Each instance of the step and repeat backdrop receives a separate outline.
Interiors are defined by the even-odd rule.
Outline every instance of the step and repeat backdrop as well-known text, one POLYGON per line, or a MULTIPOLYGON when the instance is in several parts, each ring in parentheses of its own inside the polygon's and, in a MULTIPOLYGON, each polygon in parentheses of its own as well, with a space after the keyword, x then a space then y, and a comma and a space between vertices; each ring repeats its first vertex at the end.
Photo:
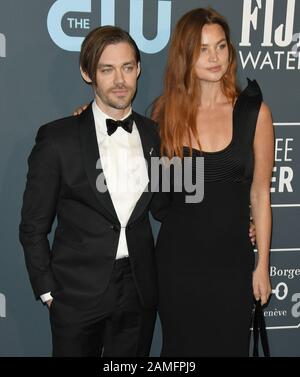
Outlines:
MULTIPOLYGON (((300 356, 300 53, 300 0, 213 0, 209 1, 191 0, 32 0, 1 0, 0 9, 0 212, 1 219, 0 286, 0 356, 47 356, 51 354, 51 336, 47 308, 34 299, 26 272, 22 248, 18 240, 18 228, 27 168, 27 158, 33 145, 37 129, 48 121, 72 114, 75 108, 90 101, 93 94, 81 79, 78 64, 79 51, 83 39, 91 29, 100 25, 117 25, 130 32, 140 48, 142 55, 142 70, 134 106, 138 112, 148 114, 151 103, 161 93, 163 72, 171 34, 178 19, 186 12, 193 8, 211 6, 226 17, 231 27, 233 41, 237 49, 239 85, 243 88, 247 83, 247 77, 257 80, 262 89, 265 101, 272 110, 276 138, 275 163, 271 186, 273 214, 273 228, 270 270, 273 294, 265 313, 272 356, 300 356)), ((152 356, 159 356, 161 344, 161 330, 158 318, 151 352, 152 356)), ((153 232, 157 234, 159 224, 153 221, 153 232)), ((222 323, 222 306, 219 311, 222 323)))

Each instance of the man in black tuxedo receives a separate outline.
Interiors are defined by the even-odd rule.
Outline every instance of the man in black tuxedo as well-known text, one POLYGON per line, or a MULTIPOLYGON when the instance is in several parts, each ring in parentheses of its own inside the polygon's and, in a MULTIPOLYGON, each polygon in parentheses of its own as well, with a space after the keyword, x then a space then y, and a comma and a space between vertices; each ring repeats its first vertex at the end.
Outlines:
MULTIPOLYGON (((84 40, 80 55, 81 77, 94 88, 95 99, 81 115, 64 118, 42 126, 38 131, 35 145, 28 159, 29 168, 22 210, 20 229, 20 240, 24 248, 26 264, 34 294, 49 306, 54 356, 145 356, 149 354, 156 315, 157 291, 153 248, 154 244, 148 214, 153 194, 146 189, 150 182, 149 162, 151 157, 159 156, 159 139, 155 124, 150 120, 132 111, 131 105, 140 71, 140 56, 136 44, 126 32, 116 27, 107 26, 94 29, 84 40), (47 237, 57 216, 57 227, 51 248, 47 237)), ((156 201, 152 208, 155 213, 160 207, 156 201)))

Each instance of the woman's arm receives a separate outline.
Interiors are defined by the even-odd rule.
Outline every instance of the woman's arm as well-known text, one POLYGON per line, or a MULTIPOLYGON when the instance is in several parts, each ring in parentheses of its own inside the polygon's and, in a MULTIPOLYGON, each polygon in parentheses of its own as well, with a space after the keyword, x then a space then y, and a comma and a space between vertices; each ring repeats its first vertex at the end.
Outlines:
POLYGON ((257 300, 261 299, 262 305, 266 303, 271 293, 271 287, 269 275, 269 257, 272 219, 270 199, 270 185, 274 160, 274 132, 271 112, 266 104, 262 102, 257 122, 254 143, 254 156, 255 160, 254 169, 254 173, 250 196, 252 213, 256 229, 256 240, 258 252, 258 258, 256 268, 253 274, 253 291, 254 295, 257 300))

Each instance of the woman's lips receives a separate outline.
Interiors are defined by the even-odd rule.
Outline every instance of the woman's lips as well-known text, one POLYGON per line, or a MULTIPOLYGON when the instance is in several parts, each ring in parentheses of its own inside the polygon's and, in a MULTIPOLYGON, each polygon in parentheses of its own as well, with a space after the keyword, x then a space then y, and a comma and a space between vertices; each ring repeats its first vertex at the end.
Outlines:
POLYGON ((212 67, 207 70, 209 70, 213 72, 216 72, 220 70, 221 68, 221 66, 214 66, 216 67, 212 67))

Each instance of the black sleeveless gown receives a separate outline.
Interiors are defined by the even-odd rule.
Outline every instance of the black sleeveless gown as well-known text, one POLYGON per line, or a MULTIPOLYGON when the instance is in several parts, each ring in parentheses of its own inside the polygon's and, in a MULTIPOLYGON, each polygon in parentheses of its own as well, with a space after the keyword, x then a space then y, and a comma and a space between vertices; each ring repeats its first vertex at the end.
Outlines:
MULTIPOLYGON (((221 151, 209 153, 193 149, 192 162, 197 157, 204 156, 204 200, 195 204, 185 203, 186 192, 171 192, 171 205, 161 227, 157 241, 156 252, 159 289, 159 316, 161 321, 163 337, 163 344, 161 356, 248 356, 250 324, 253 304, 252 277, 255 259, 252 245, 248 235, 250 210, 249 205, 254 163, 253 142, 258 114, 262 100, 262 95, 257 82, 248 80, 248 86, 239 95, 233 108, 233 136, 229 145, 221 151)), ((185 148, 184 155, 189 157, 189 149, 185 148)))

